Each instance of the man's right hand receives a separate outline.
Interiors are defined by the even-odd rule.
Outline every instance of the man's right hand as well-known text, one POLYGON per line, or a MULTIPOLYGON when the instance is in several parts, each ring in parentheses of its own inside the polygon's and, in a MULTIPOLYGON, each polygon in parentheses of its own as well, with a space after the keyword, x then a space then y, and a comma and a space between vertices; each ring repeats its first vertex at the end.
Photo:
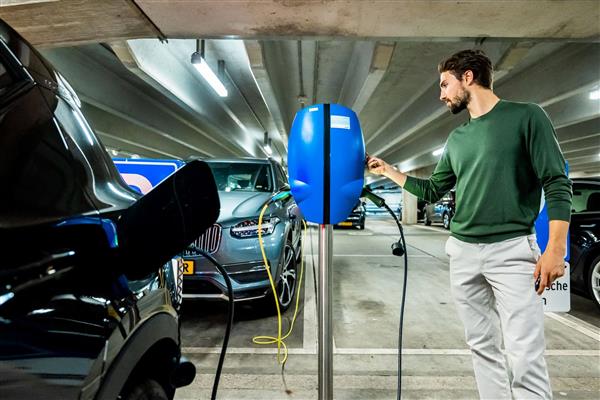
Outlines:
POLYGON ((379 158, 367 155, 367 165, 369 172, 375 174, 380 175, 384 175, 391 170, 391 166, 381 159, 379 158))

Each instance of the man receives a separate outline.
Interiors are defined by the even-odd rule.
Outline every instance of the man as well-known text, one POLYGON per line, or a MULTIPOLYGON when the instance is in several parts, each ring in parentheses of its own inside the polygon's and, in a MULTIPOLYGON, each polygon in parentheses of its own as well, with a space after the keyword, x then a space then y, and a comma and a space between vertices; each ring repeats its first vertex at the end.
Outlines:
POLYGON ((466 340, 471 350, 475 375, 480 396, 485 399, 536 398, 550 399, 552 395, 544 354, 545 349, 542 302, 539 296, 554 280, 564 274, 564 260, 571 205, 571 183, 565 172, 565 161, 561 153, 552 124, 543 110, 535 104, 509 102, 498 98, 492 90, 492 65, 487 56, 480 50, 464 50, 453 55, 439 64, 441 99, 454 115, 467 108, 471 119, 450 133, 440 160, 430 179, 418 179, 399 172, 379 158, 368 157, 369 172, 386 176, 418 197, 434 203, 455 185, 456 189, 456 211, 451 224, 451 235, 446 244, 446 252, 450 259, 451 291, 460 317, 465 327, 466 340), (539 210, 542 187, 544 191, 550 225, 549 242, 543 256, 537 246, 533 226, 539 210), (501 349, 502 341, 506 350, 507 365, 501 349), (536 296, 535 282, 540 278, 536 296))

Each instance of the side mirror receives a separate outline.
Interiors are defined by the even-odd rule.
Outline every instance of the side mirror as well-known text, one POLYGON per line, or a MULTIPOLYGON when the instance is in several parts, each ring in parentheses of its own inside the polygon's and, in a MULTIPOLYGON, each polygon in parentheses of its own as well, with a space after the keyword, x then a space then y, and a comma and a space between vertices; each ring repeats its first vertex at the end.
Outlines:
POLYGON ((195 160, 188 163, 166 179, 122 213, 117 223, 117 228, 120 245, 119 261, 128 267, 125 273, 137 275, 153 271, 167 262, 174 256, 182 251, 217 221, 220 210, 220 204, 217 189, 212 172, 204 161, 195 160))

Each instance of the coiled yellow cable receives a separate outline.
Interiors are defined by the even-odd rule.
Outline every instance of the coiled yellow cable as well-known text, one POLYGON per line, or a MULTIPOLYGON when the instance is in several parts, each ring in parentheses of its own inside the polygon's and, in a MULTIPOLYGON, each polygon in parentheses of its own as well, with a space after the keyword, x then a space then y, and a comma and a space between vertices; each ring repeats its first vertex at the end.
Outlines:
POLYGON ((260 345, 267 345, 277 343, 277 359, 280 364, 284 365, 288 357, 288 350, 284 340, 289 337, 293 330, 299 307, 300 292, 303 279, 304 263, 304 245, 307 226, 303 219, 303 235, 301 247, 301 265, 299 278, 296 291, 296 301, 294 314, 288 332, 282 337, 282 322, 281 313, 274 280, 271 273, 266 255, 262 238, 262 222, 264 214, 270 203, 266 203, 259 216, 258 229, 258 233, 259 243, 263 260, 270 282, 276 306, 278 321, 278 333, 277 337, 269 336, 254 336, 253 343, 260 345), (284 350, 284 356, 281 360, 281 349, 282 345, 284 350))

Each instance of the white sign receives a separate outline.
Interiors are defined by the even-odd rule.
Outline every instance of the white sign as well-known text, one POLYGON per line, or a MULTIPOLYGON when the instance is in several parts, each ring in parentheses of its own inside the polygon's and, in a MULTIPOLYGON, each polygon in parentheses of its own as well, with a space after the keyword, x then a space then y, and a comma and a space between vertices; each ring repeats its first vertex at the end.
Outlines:
POLYGON ((330 128, 346 129, 350 130, 350 118, 346 116, 335 115, 331 115, 330 122, 330 128))
POLYGON ((556 280, 548 287, 544 291, 542 295, 541 294, 544 308, 544 312, 569 312, 571 307, 570 272, 570 265, 566 263, 564 275, 556 280))

